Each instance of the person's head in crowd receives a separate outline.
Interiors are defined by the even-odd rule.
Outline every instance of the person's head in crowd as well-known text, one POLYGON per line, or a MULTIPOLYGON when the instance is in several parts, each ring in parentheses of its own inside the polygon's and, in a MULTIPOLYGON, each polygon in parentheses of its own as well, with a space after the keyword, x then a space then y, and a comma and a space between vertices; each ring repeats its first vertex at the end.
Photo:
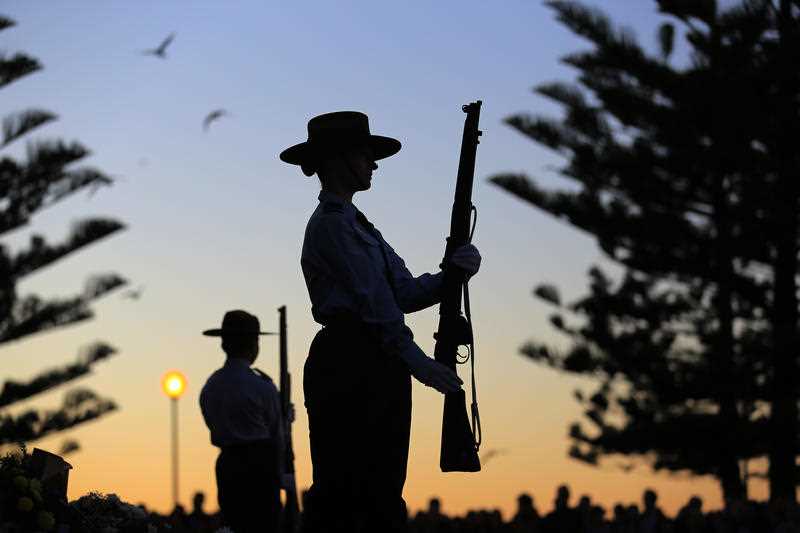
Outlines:
POLYGON ((204 513, 203 508, 205 498, 205 494, 201 491, 198 491, 194 493, 192 500, 192 512, 198 514, 204 513))
POLYGON ((533 499, 528 493, 523 493, 518 496, 517 500, 518 508, 518 512, 527 512, 535 509, 533 499))
POLYGON ((600 526, 604 523, 605 515, 605 510, 602 506, 598 505, 591 505, 590 515, 591 523, 596 526, 600 526))
POLYGON ((615 522, 621 522, 625 518, 626 514, 626 510, 625 506, 620 503, 614 504, 613 510, 614 518, 615 522))
POLYGON ((439 498, 434 497, 429 500, 428 513, 433 516, 438 516, 441 512, 441 503, 439 498))
POLYGON ((702 513, 702 509, 703 503, 702 498, 696 495, 695 495, 690 498, 688 505, 689 509, 697 513, 702 513))
POLYGON ((637 518, 638 520, 639 515, 640 515, 638 506, 635 504, 631 504, 626 507, 626 513, 629 518, 637 518))
POLYGON ((557 490, 555 501, 555 508, 559 510, 566 509, 569 507, 570 491, 569 487, 565 484, 559 486, 557 490))
POLYGON ((591 506, 591 500, 590 496, 586 495, 582 495, 579 500, 578 507, 582 512, 587 512, 590 510, 591 506))
POLYGON ((185 508, 180 504, 176 504, 172 512, 172 516, 181 517, 185 516, 186 514, 185 508))
POLYGON ((643 498, 644 512, 652 511, 656 508, 657 496, 656 492, 654 490, 647 488, 643 494, 643 498))

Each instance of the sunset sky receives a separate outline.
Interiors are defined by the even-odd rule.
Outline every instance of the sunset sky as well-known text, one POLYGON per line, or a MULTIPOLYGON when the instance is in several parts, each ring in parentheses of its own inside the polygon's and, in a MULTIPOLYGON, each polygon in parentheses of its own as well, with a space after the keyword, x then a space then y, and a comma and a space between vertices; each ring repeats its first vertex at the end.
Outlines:
MULTIPOLYGON (((411 457, 405 497, 412 512, 424 507, 431 496, 441 497, 444 512, 453 514, 476 508, 500 508, 508 518, 521 491, 530 493, 540 511, 548 511, 558 484, 571 485, 574 504, 583 493, 609 508, 616 502, 638 503, 646 486, 657 489, 662 507, 672 515, 693 493, 703 496, 707 509, 720 506, 720 493, 714 479, 654 474, 645 465, 625 474, 614 459, 595 469, 567 458, 567 426, 581 415, 572 391, 591 384, 539 367, 518 355, 519 345, 532 338, 563 346, 547 323, 548 308, 530 295, 535 283, 553 282, 568 300, 586 292, 588 268, 604 259, 591 238, 519 201, 486 182, 493 173, 526 171, 552 186, 569 186, 551 170, 560 160, 503 124, 503 118, 521 110, 556 115, 559 110, 529 89, 545 81, 574 79, 574 72, 559 63, 560 56, 589 47, 561 26, 539 0, 400 2, 126 1, 74 1, 66 2, 6 2, 1 10, 19 25, 0 34, 0 50, 28 52, 46 68, 3 89, 3 114, 31 107, 53 110, 60 118, 37 135, 81 141, 94 152, 86 162, 119 179, 113 187, 61 202, 5 241, 15 247, 35 231, 55 240, 66 235, 70 221, 87 216, 112 216, 128 224, 128 229, 37 274, 20 286, 20 292, 62 297, 80 291, 88 274, 115 270, 145 290, 137 302, 114 293, 95 306, 96 320, 3 346, 4 378, 27 379, 43 368, 71 362, 81 347, 102 338, 121 350, 79 383, 117 401, 120 410, 100 420, 34 445, 56 452, 66 436, 78 439, 83 449, 71 456, 70 500, 94 489, 163 512, 171 509, 169 401, 160 390, 161 375, 174 368, 188 376, 188 390, 180 402, 180 500, 188 508, 193 491, 207 492, 206 510, 217 510, 213 466, 216 454, 198 408, 198 395, 206 377, 224 362, 218 341, 199 334, 218 325, 225 310, 240 307, 258 315, 265 329, 277 329, 278 306, 288 306, 289 347, 297 415, 294 432, 298 487, 307 488, 311 477, 306 416, 302 400, 302 366, 316 330, 298 260, 306 221, 316 205, 319 182, 277 159, 280 150, 305 139, 307 119, 324 112, 352 109, 368 113, 372 132, 400 138, 404 149, 378 166, 371 191, 354 199, 416 274, 437 269, 447 234, 463 119, 461 104, 483 100, 473 202, 479 207, 475 239, 484 263, 470 286, 476 336, 478 389, 484 435, 483 451, 502 451, 477 474, 442 474, 438 467, 442 396, 415 382, 411 457), (165 61, 141 54, 172 32, 177 34, 165 61), (231 112, 203 132, 202 118, 216 107, 231 112)), ((656 3, 645 0, 595 0, 616 21, 632 27, 646 47, 655 48, 656 3)), ((407 317, 421 347, 432 354, 436 307, 407 317)), ((265 336, 257 366, 277 378, 277 339, 265 336)), ((14 408, 55 407, 67 389, 61 388, 14 408)), ((753 481, 750 495, 763 499, 765 486, 753 481)))

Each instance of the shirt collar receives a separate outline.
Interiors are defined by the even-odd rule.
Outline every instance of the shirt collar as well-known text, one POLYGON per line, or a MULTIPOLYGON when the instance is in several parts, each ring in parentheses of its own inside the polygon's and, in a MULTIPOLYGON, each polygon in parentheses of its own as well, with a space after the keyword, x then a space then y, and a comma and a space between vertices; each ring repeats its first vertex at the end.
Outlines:
POLYGON ((241 358, 235 357, 227 357, 223 367, 230 368, 250 368, 250 363, 241 358))
POLYGON ((357 210, 354 204, 344 201, 337 195, 329 191, 321 190, 318 196, 320 203, 332 203, 343 207, 343 211, 350 219, 354 218, 357 210))

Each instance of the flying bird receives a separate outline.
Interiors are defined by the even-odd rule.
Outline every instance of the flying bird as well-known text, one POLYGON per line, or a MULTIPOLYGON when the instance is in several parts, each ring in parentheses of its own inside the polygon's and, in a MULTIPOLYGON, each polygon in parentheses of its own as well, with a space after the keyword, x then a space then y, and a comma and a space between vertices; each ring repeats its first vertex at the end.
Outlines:
POLYGON ((144 288, 143 286, 136 289, 132 289, 127 291, 122 294, 122 298, 125 298, 133 300, 138 300, 141 296, 143 292, 144 288))
POLYGON ((60 451, 60 455, 64 456, 75 452, 80 450, 81 448, 78 442, 75 440, 69 439, 71 440, 66 440, 62 443, 60 451))
POLYGON ((491 449, 482 454, 480 458, 480 462, 485 466, 492 459, 497 456, 504 455, 507 453, 507 450, 501 449, 491 449))
POLYGON ((166 50, 175 37, 175 33, 171 33, 170 35, 165 38, 157 48, 146 50, 141 53, 148 55, 153 55, 161 58, 166 60, 166 50))
POLYGON ((204 118, 203 123, 203 130, 207 131, 211 123, 216 120, 220 118, 229 114, 225 109, 217 109, 212 111, 204 118))

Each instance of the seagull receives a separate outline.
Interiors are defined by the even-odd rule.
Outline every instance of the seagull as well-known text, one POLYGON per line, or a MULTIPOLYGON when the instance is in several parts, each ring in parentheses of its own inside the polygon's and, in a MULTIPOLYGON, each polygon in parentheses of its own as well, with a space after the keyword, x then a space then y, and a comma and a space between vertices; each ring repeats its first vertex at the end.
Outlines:
POLYGON ((75 452, 80 450, 81 448, 79 444, 76 440, 66 440, 62 443, 60 451, 60 455, 67 455, 75 452))
POLYGON ((166 60, 166 50, 175 37, 175 33, 171 33, 170 35, 165 38, 157 48, 146 50, 141 53, 148 55, 153 55, 161 58, 166 60))
POLYGON ((138 300, 141 296, 145 286, 141 286, 140 288, 134 289, 129 290, 122 294, 122 298, 125 298, 133 300, 138 300))
POLYGON ((217 109, 212 111, 204 118, 203 123, 203 130, 207 131, 211 123, 216 120, 220 118, 229 114, 225 109, 217 109))
POLYGON ((490 449, 483 454, 480 458, 480 462, 485 466, 490 460, 497 456, 506 454, 508 450, 496 449, 490 449))

